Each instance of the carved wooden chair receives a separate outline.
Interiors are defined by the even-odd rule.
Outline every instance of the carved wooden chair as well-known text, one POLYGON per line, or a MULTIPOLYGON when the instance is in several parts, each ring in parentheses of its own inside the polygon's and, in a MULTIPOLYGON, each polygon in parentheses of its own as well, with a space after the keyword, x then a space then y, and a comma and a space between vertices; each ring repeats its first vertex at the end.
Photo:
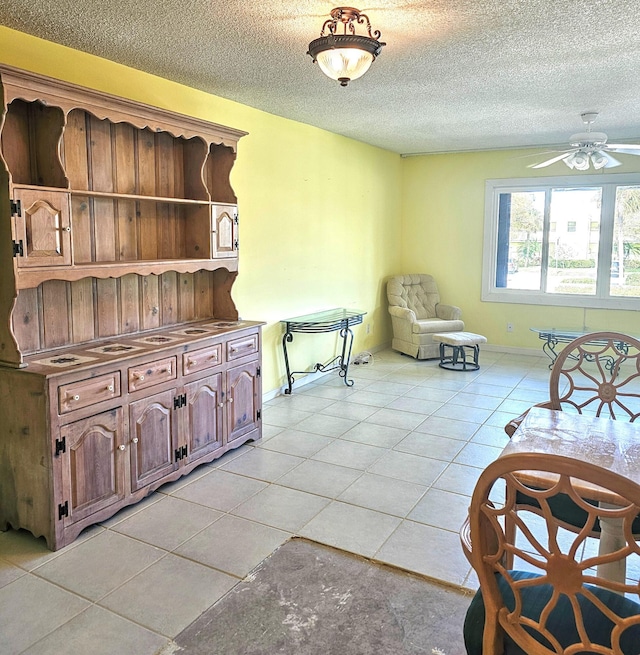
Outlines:
MULTIPOLYGON (((549 387, 550 399, 535 406, 568 412, 600 416, 631 422, 636 421, 640 415, 640 340, 625 334, 616 332, 595 332, 580 337, 569 343, 558 356, 551 371, 549 387)), ((585 515, 569 497, 560 494, 550 503, 554 514, 562 523, 564 528, 579 532, 584 525, 585 515)), ((523 494, 517 493, 517 506, 527 506, 534 511, 540 511, 535 501, 523 494)), ((527 412, 505 425, 505 432, 511 437, 524 418, 527 412)), ((600 523, 596 522, 590 535, 596 537, 600 535, 600 523)), ((640 534, 640 517, 633 525, 634 534, 640 534)), ((508 521, 507 530, 514 529, 508 521)))
MULTIPOLYGON (((552 368, 549 385, 549 400, 537 405, 549 409, 587 413, 633 422, 640 416, 640 340, 620 332, 595 332, 580 337, 569 343, 559 354, 552 368)), ((523 414, 505 425, 505 432, 511 437, 523 419, 523 414)))
POLYGON ((640 650, 640 585, 636 582, 613 582, 595 574, 597 566, 624 558, 640 556, 640 544, 633 535, 631 526, 640 509, 640 485, 606 469, 574 459, 547 454, 524 453, 503 456, 488 466, 480 477, 474 491, 467 521, 461 531, 462 546, 479 579, 480 587, 469 607, 464 624, 465 645, 468 655, 557 655, 561 653, 597 653, 605 655, 637 655, 640 650), (613 517, 621 521, 625 544, 614 552, 598 556, 588 538, 596 521, 613 517), (548 503, 557 494, 569 495, 586 515, 584 527, 577 533, 564 533, 548 503), (615 494, 616 502, 609 510, 582 501, 581 494, 585 483, 596 485, 615 494), (536 498, 541 508, 542 520, 536 515, 517 510, 515 496, 518 491, 536 498), (530 486, 526 476, 552 475, 551 487, 543 491, 530 486), (507 535, 503 527, 508 517, 518 529, 513 537, 507 535), (506 565, 507 558, 515 561, 513 568, 506 565))

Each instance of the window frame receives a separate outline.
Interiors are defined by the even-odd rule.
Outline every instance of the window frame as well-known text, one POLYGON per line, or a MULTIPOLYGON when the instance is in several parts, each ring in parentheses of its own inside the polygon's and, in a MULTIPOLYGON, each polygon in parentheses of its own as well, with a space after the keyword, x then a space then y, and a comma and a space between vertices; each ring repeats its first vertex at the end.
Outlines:
MULTIPOLYGON (((484 233, 481 301, 492 302, 571 307, 630 310, 640 310, 640 297, 609 296, 610 273, 602 280, 602 272, 610 271, 616 189, 620 186, 640 186, 640 173, 620 174, 572 175, 562 176, 526 178, 488 179, 485 183, 484 233), (591 295, 549 293, 538 290, 510 289, 496 286, 498 228, 498 209, 500 193, 546 191, 553 188, 575 188, 579 187, 602 187, 602 201, 596 293, 591 295)), ((548 217, 545 217, 544 229, 548 235, 550 227, 548 217)), ((547 275, 544 267, 541 275, 547 275)))

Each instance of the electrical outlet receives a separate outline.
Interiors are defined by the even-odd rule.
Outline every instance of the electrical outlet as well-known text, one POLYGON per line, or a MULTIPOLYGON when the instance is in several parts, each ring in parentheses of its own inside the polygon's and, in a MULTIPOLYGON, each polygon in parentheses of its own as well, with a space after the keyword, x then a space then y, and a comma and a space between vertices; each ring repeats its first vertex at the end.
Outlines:
POLYGON ((366 333, 367 335, 371 333, 371 325, 372 324, 368 323, 366 325, 366 333))
POLYGON ((513 332, 513 324, 509 322, 507 324, 507 332, 513 332))

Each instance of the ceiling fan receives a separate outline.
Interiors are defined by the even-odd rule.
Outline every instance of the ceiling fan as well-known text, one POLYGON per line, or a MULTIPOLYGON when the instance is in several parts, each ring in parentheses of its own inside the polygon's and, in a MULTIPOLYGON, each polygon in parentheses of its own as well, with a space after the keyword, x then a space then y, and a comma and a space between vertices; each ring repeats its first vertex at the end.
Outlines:
POLYGON ((598 116, 598 112, 586 112, 581 114, 582 121, 587 127, 587 131, 572 135, 569 140, 570 148, 560 154, 540 163, 528 166, 536 169, 545 167, 562 160, 569 168, 582 171, 588 170, 591 164, 596 169, 616 167, 622 164, 610 154, 611 152, 636 155, 640 155, 640 145, 630 144, 607 144, 607 134, 600 132, 591 132, 591 126, 598 116))

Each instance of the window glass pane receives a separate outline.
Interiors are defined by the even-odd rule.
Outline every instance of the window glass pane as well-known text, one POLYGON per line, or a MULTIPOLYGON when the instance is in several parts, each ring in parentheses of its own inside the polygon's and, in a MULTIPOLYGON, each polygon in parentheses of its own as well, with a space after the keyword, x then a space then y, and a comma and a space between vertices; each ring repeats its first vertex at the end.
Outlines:
POLYGON ((499 200, 497 265, 496 274, 496 287, 524 290, 528 289, 539 290, 541 286, 541 261, 545 191, 526 192, 500 193, 499 200))
POLYGON ((571 188, 551 189, 550 221, 556 224, 556 231, 550 235, 546 292, 551 293, 594 295, 596 291, 596 284, 602 192, 601 188, 571 188))
POLYGON ((610 294, 614 296, 640 296, 640 186, 627 186, 617 188, 611 263, 610 294))

